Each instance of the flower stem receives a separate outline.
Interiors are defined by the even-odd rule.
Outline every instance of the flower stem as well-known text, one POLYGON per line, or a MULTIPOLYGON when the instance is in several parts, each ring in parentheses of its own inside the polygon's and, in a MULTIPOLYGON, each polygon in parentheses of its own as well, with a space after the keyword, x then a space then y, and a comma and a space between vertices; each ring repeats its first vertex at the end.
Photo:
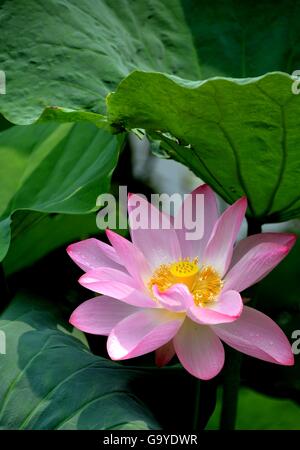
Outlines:
POLYGON ((7 305, 9 301, 10 297, 8 286, 6 280, 5 273, 3 267, 3 266, 0 262, 0 311, 2 311, 7 305))
MULTIPOLYGON (((240 371, 242 359, 242 354, 227 346, 226 351, 226 357, 224 371, 224 377, 223 390, 222 405, 220 425, 220 430, 234 430, 236 421, 239 389, 240 381, 240 371)), ((248 218, 248 236, 260 233, 261 231, 261 223, 255 219, 252 218, 248 218)), ((253 290, 251 290, 252 295, 253 297, 253 290)))
POLYGON ((222 405, 220 425, 220 430, 234 430, 236 421, 237 411, 238 397, 240 381, 240 371, 242 356, 239 352, 227 346, 226 351, 226 357, 224 371, 224 377, 223 390, 222 405))
POLYGON ((201 384, 201 380, 196 380, 195 399, 195 405, 193 421, 193 431, 197 431, 198 429, 199 418, 200 406, 200 400, 201 384))
POLYGON ((195 403, 193 421, 193 431, 197 431, 204 430, 209 420, 215 409, 216 403, 218 381, 217 377, 210 380, 204 381, 200 380, 196 380, 195 389, 195 403))

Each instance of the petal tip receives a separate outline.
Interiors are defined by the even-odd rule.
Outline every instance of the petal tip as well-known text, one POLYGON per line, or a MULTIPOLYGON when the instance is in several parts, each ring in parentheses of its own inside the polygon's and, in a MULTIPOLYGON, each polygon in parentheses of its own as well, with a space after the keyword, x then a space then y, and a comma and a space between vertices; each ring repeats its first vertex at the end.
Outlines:
POLYGON ((282 363, 283 365, 288 366, 293 366, 295 364, 295 360, 294 355, 292 352, 288 358, 287 358, 285 362, 282 363))
POLYGON ((116 361, 124 359, 126 359, 126 352, 122 351, 120 346, 116 346, 114 340, 115 342, 114 328, 109 335, 107 341, 106 346, 107 352, 111 360, 116 361))
POLYGON ((212 191, 212 190, 208 184, 206 183, 205 183, 201 185, 196 188, 195 191, 196 191, 200 190, 205 192, 206 191, 212 191))
POLYGON ((248 200, 246 196, 245 195, 241 197, 238 201, 245 209, 246 211, 248 204, 248 200))
POLYGON ((215 194, 212 188, 206 183, 202 184, 197 187, 190 193, 191 195, 196 194, 202 194, 206 195, 213 194, 211 195, 215 196, 215 194))
POLYGON ((108 226, 105 230, 105 233, 108 238, 114 234, 114 233, 108 226))
POLYGON ((289 244, 285 244, 287 245, 281 246, 278 248, 278 253, 283 254, 281 255, 286 256, 290 251, 292 246, 289 244))
POLYGON ((78 280, 78 283, 83 286, 85 286, 86 282, 86 273, 82 275, 81 275, 78 280))
POLYGON ((298 238, 298 235, 294 233, 290 233, 289 235, 290 237, 290 241, 286 244, 290 247, 288 248, 292 248, 295 244, 298 238))
POLYGON ((66 247, 66 251, 69 256, 71 256, 72 252, 73 252, 73 248, 74 244, 70 244, 66 247))
POLYGON ((77 317, 76 310, 74 310, 69 319, 69 323, 74 327, 78 327, 76 325, 77 321, 77 317))

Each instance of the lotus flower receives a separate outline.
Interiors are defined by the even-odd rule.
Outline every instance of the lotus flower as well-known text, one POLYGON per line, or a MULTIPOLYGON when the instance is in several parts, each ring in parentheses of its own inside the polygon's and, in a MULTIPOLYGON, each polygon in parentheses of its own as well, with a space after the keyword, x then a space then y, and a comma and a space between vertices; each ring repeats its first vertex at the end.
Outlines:
MULTIPOLYGON (((264 314, 243 304, 240 293, 267 275, 289 252, 295 241, 295 235, 280 233, 263 233, 250 236, 235 244, 247 207, 247 198, 240 198, 219 217, 215 195, 207 185, 202 185, 191 193, 184 201, 178 214, 183 214, 185 208, 195 205, 196 194, 204 194, 204 234, 201 240, 186 240, 186 231, 184 227, 178 231, 172 224, 174 219, 163 214, 163 220, 169 220, 169 229, 141 228, 131 227, 132 242, 107 229, 107 235, 111 245, 92 238, 70 245, 67 251, 71 258, 86 272, 79 280, 80 284, 94 292, 102 294, 83 303, 71 314, 70 323, 84 332, 108 336, 107 345, 108 355, 114 360, 124 360, 156 351, 156 363, 160 366, 167 364, 175 354, 188 372, 201 379, 210 379, 219 373, 224 363, 224 350, 222 341, 239 351, 263 360, 284 365, 292 365, 294 360, 290 345, 286 337, 277 324, 264 314)), ((129 223, 137 203, 148 216, 162 218, 161 213, 143 198, 133 194, 128 197, 129 223)))

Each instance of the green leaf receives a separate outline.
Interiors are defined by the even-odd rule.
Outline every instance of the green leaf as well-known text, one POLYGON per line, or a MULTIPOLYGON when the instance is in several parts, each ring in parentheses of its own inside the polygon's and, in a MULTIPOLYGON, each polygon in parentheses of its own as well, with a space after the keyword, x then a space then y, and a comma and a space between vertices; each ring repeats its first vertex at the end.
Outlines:
POLYGON ((284 73, 273 73, 254 79, 232 79, 216 78, 201 82, 191 82, 162 74, 139 72, 134 72, 121 82, 116 92, 108 96, 108 118, 113 130, 129 130, 135 128, 144 128, 152 138, 159 139, 164 150, 173 158, 186 165, 197 175, 212 186, 229 204, 245 194, 249 201, 248 215, 264 222, 275 222, 289 219, 300 214, 300 199, 298 185, 294 182, 300 176, 300 161, 298 151, 300 144, 300 131, 298 121, 300 110, 300 96, 292 94, 292 78, 284 73))
POLYGON ((40 0, 15 1, 3 0, 0 8, 1 44, 0 66, 7 74, 7 94, 1 97, 1 111, 11 121, 20 124, 29 124, 35 121, 42 115, 42 120, 49 119, 91 121, 99 126, 105 126, 105 121, 99 112, 103 113, 105 95, 114 89, 117 83, 134 69, 164 72, 180 76, 191 80, 219 76, 242 77, 255 76, 275 70, 291 72, 299 68, 300 58, 297 44, 300 38, 298 23, 300 4, 292 0, 277 2, 266 0, 258 2, 230 2, 222 0, 217 3, 206 0, 158 0, 130 2, 126 0, 113 1, 109 0, 48 0, 46 9, 40 0), (31 27, 24 33, 17 31, 24 29, 24 17, 30 16, 31 27))
POLYGON ((42 123, 52 121, 63 123, 72 122, 91 123, 100 128, 107 129, 105 130, 109 131, 109 126, 106 117, 102 115, 97 113, 79 110, 75 110, 59 107, 46 107, 38 120, 38 123, 42 123))
POLYGON ((200 77, 196 52, 178 0, 154 0, 150 2, 121 0, 116 1, 106 0, 48 0, 46 8, 43 1, 29 0, 27 2, 3 0, 0 9, 0 46, 2 50, 0 57, 0 68, 7 73, 7 94, 1 96, 1 111, 10 122, 26 125, 35 122, 47 107, 43 119, 62 118, 65 122, 68 110, 82 110, 78 112, 68 111, 73 116, 71 120, 89 120, 102 126, 103 118, 96 114, 103 112, 105 95, 113 89, 122 78, 135 69, 164 71, 192 79, 200 77), (30 26, 24 34, 24 17, 30 17, 30 26), (93 115, 85 115, 84 111, 97 113, 93 115))
POLYGON ((99 234, 100 230, 96 226, 96 214, 90 214, 77 215, 69 214, 48 214, 31 211, 17 211, 14 215, 14 219, 12 223, 11 244, 8 252, 3 262, 5 274, 9 275, 31 265, 46 255, 53 250, 70 242, 84 239, 92 235, 99 234))
POLYGON ((197 50, 201 74, 200 78, 205 79, 212 76, 247 77, 255 77, 273 71, 283 71, 291 74, 295 70, 300 68, 300 54, 299 50, 300 30, 299 26, 300 2, 291 0, 276 1, 272 0, 248 1, 237 1, 219 0, 215 2, 208 0, 182 0, 182 4, 189 27, 192 33, 197 50))
POLYGON ((19 295, 2 315, 0 322, 0 330, 6 334, 6 355, 0 355, 1 382, 0 387, 0 427, 6 429, 152 429, 160 428, 144 405, 134 394, 128 385, 143 371, 123 367, 118 364, 93 355, 83 343, 71 335, 59 321, 59 317, 53 308, 38 299, 32 299, 24 295, 19 295))
MULTIPOLYGON (((275 399, 255 392, 253 390, 242 388, 239 394, 238 412, 236 428, 238 430, 299 430, 299 421, 300 407, 290 400, 275 399)), ((219 392, 219 398, 216 409, 209 422, 207 429, 219 429, 219 420, 221 408, 221 389, 219 392)))
MULTIPOLYGON (((0 174, 0 261, 6 255, 10 240, 10 221, 18 210, 28 210, 46 213, 85 214, 96 210, 96 197, 109 189, 111 175, 116 165, 120 149, 123 144, 124 136, 113 137, 104 130, 100 130, 91 124, 80 124, 68 123, 59 125, 55 123, 49 124, 13 127, 0 134, 0 157, 1 161, 0 174)), ((71 240, 74 234, 71 228, 69 234, 71 240)))

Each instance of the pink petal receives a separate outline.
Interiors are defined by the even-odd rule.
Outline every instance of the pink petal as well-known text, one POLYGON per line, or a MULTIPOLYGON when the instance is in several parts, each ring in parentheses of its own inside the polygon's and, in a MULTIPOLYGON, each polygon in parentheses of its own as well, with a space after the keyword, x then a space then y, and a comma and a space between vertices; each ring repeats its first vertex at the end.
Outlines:
POLYGON ((181 363, 187 371, 196 377, 205 380, 211 379, 221 371, 224 363, 224 349, 222 344, 219 339, 208 326, 202 326, 195 323, 188 319, 186 319, 183 325, 173 340, 175 351, 181 363))
POLYGON ((112 329, 116 326, 116 324, 131 314, 137 311, 136 307, 130 305, 106 296, 99 296, 84 302, 73 311, 69 321, 75 327, 85 332, 98 335, 108 335, 112 329))
POLYGON ((215 324, 232 322, 238 318, 241 315, 243 307, 243 302, 241 297, 239 293, 235 291, 231 290, 226 292, 221 293, 219 299, 214 303, 205 307, 198 306, 194 305, 188 310, 188 316, 193 320, 201 324, 215 324))
POLYGON ((67 252, 74 262, 82 269, 86 271, 99 267, 108 267, 117 268, 122 271, 121 265, 120 267, 121 262, 118 257, 114 249, 110 246, 94 238, 91 238, 69 245, 67 249, 67 252))
POLYGON ((224 290, 232 289, 241 292, 264 277, 288 254, 290 247, 288 246, 284 246, 272 243, 262 243, 253 248, 240 259, 230 270, 227 274, 224 280, 224 290))
POLYGON ((155 351, 155 362, 158 367, 162 367, 169 363, 171 360, 175 355, 175 351, 173 343, 173 341, 171 340, 155 351))
POLYGON ((226 343, 237 350, 260 359, 270 362, 286 365, 293 365, 294 361, 290 343, 282 331, 274 321, 264 314, 250 307, 244 306, 243 312, 240 318, 229 324, 216 325, 212 327, 215 333, 226 343))
POLYGON ((144 288, 145 284, 144 280, 151 277, 151 273, 148 264, 140 250, 136 247, 129 241, 123 237, 114 232, 110 230, 106 230, 107 235, 117 254, 120 260, 134 279, 138 281, 141 287, 144 288))
POLYGON ((159 291, 156 285, 153 286, 153 293, 163 307, 172 311, 185 311, 192 304, 194 304, 192 295, 186 285, 178 283, 172 286, 168 289, 164 291, 159 291))
POLYGON ((170 341, 179 329, 184 319, 184 315, 171 313, 164 310, 149 310, 145 309, 135 313, 121 321, 110 333, 107 343, 108 352, 111 358, 115 360, 121 360, 136 357, 153 351, 170 341))
POLYGON ((283 233, 272 233, 269 232, 265 233, 261 233, 250 236, 243 239, 235 246, 231 263, 231 267, 237 263, 241 258, 253 248, 258 245, 264 243, 272 243, 287 247, 292 248, 296 241, 297 236, 293 234, 283 233))
POLYGON ((233 250, 233 246, 239 232, 247 207, 247 200, 244 196, 228 208, 225 211, 218 220, 213 231, 204 253, 204 263, 208 265, 212 265, 219 273, 221 277, 226 273, 232 257, 233 250))
POLYGON ((95 292, 106 295, 133 305, 136 306, 143 307, 156 308, 157 306, 156 302, 140 290, 137 282, 131 277, 125 273, 115 269, 103 267, 91 270, 85 274, 79 279, 79 283, 85 287, 95 292))
POLYGON ((181 256, 181 251, 176 232, 173 228, 172 221, 166 214, 162 214, 159 210, 140 196, 131 193, 128 200, 128 211, 131 235, 133 243, 140 249, 147 261, 151 269, 157 268, 161 263, 169 263, 178 260, 181 256), (142 211, 142 224, 143 228, 135 228, 134 225, 136 214, 135 207, 138 211, 142 211), (163 224, 166 229, 161 229, 163 224))
MULTIPOLYGON (((206 184, 200 186, 190 193, 184 202, 175 219, 175 224, 180 219, 183 226, 181 229, 175 229, 180 243, 182 253, 182 257, 190 257, 192 258, 197 256, 201 259, 205 248, 210 237, 214 226, 218 219, 218 211, 216 197, 211 188, 206 184), (192 232, 186 228, 184 218, 186 213, 186 209, 192 207, 193 212, 192 220, 195 220, 195 212, 197 211, 196 204, 197 195, 204 195, 204 210, 200 213, 204 215, 204 233, 202 239, 196 240, 187 240, 187 234, 192 232)), ((187 216, 190 217, 190 212, 187 216)), ((199 216, 198 220, 200 220, 199 216)))

